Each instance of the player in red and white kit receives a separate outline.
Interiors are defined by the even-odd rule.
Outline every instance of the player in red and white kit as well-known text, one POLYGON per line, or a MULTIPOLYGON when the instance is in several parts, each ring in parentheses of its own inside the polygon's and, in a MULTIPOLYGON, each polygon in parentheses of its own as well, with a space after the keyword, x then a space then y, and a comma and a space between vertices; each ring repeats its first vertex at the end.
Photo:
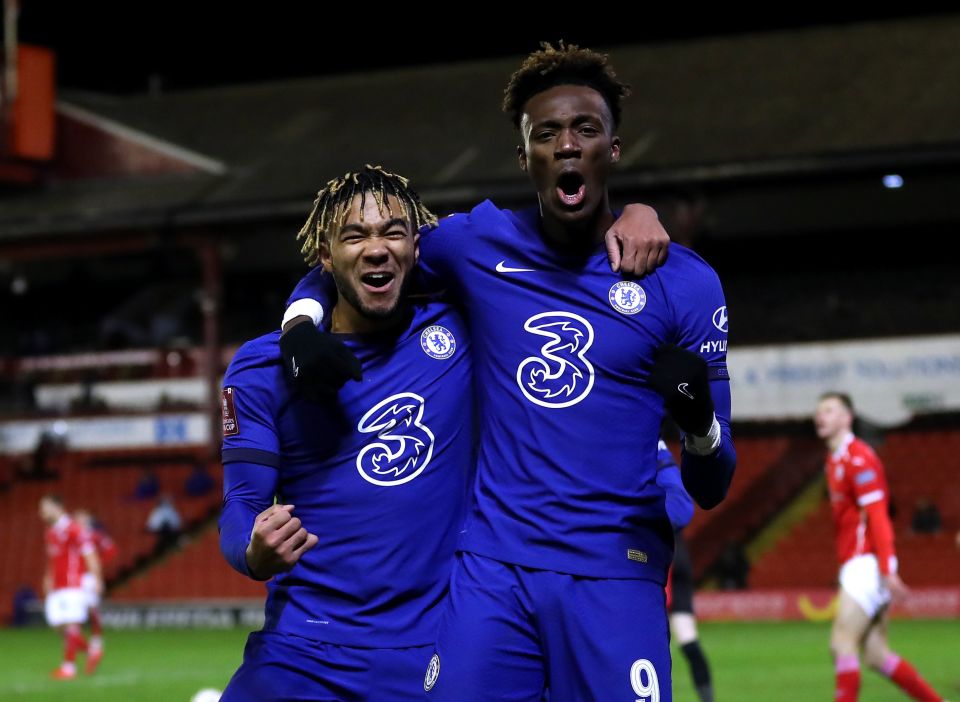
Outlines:
MULTIPOLYGON (((101 597, 100 579, 94 573, 86 571, 81 578, 81 585, 87 598, 88 614, 90 633, 86 671, 88 675, 94 673, 103 655, 102 625, 99 608, 101 597)), ((91 514, 85 510, 79 510, 74 513, 74 517, 84 530, 84 536, 93 543, 102 569, 115 559, 118 551, 116 544, 107 532, 96 522, 91 514)))
POLYGON ((889 493, 883 467, 872 448, 852 433, 854 414, 852 402, 846 394, 830 392, 820 396, 814 419, 818 437, 824 441, 829 451, 825 468, 836 530, 838 559, 841 564, 837 613, 831 634, 831 647, 835 662, 836 678, 835 699, 839 702, 857 701, 860 684, 860 651, 869 666, 896 684, 913 699, 925 702, 941 702, 941 698, 907 661, 890 650, 887 639, 890 601, 907 595, 908 589, 898 575, 892 526, 888 512, 889 493))
POLYGON ((83 529, 66 511, 61 498, 54 495, 46 495, 40 501, 39 510, 41 518, 49 526, 44 534, 48 559, 43 584, 46 597, 45 610, 48 623, 59 630, 64 637, 64 661, 51 675, 57 679, 70 679, 76 676, 75 660, 78 652, 88 650, 80 627, 87 618, 88 602, 80 581, 85 571, 94 575, 96 589, 101 589, 101 570, 95 547, 83 529))

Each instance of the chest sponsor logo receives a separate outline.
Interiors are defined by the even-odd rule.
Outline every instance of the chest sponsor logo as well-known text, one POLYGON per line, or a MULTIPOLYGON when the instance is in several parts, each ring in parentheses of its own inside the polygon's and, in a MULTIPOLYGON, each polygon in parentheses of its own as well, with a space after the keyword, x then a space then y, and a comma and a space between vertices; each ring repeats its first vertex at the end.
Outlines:
POLYGON ((533 403, 548 408, 563 408, 577 404, 590 394, 594 381, 594 368, 586 357, 594 338, 593 328, 587 320, 570 312, 551 311, 535 315, 525 322, 524 329, 530 333, 547 339, 540 349, 540 355, 527 357, 518 366, 516 380, 524 396, 533 403))
POLYGON ((645 307, 647 299, 645 292, 641 286, 632 281, 620 281, 613 285, 608 292, 608 299, 612 307, 617 311, 626 315, 634 315, 638 313, 645 307))
POLYGON ((443 360, 451 357, 456 350, 456 340, 452 332, 443 326, 435 325, 427 328, 422 332, 420 340, 421 346, 424 352, 433 359, 443 360))
POLYGON ((712 319, 713 325, 720 331, 726 333, 728 332, 728 323, 727 306, 721 306, 715 310, 712 319))
POLYGON ((435 437, 427 426, 422 423, 425 406, 424 398, 414 393, 399 393, 383 400, 372 408, 362 417, 357 426, 359 432, 373 435, 368 444, 357 454, 356 466, 361 477, 368 482, 380 486, 397 486, 409 482, 421 474, 430 462, 435 441, 435 437))

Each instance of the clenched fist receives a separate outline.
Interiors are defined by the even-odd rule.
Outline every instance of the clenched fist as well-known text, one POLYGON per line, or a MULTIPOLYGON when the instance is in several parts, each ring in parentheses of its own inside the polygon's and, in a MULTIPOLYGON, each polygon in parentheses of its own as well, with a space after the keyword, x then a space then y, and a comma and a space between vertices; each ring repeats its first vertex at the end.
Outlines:
POLYGON ((246 559, 248 568, 252 577, 259 580, 266 580, 280 573, 290 570, 305 552, 317 544, 318 537, 304 529, 299 518, 292 516, 294 505, 285 505, 275 504, 262 512, 256 517, 250 540, 246 550, 246 559))

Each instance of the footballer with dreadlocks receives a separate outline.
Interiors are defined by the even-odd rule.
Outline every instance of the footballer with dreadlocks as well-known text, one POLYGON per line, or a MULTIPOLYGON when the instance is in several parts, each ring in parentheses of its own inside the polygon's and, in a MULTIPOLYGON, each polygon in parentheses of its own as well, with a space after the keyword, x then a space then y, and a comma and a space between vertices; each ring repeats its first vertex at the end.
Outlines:
POLYGON ((242 663, 221 698, 224 702, 306 699, 314 700, 399 701, 421 698, 423 672, 431 656, 474 464, 470 343, 461 319, 446 303, 428 299, 412 301, 403 294, 418 255, 418 229, 437 222, 404 178, 370 166, 327 183, 301 232, 305 259, 331 273, 340 296, 330 315, 330 330, 354 355, 364 379, 318 401, 292 391, 285 382, 278 331, 244 343, 232 360, 222 383, 224 499, 220 525, 221 550, 234 569, 256 580, 268 580, 264 630, 250 634, 242 663))
MULTIPOLYGON (((449 216, 421 237, 421 274, 436 289, 446 289, 464 312, 473 342, 479 434, 476 476, 436 646, 423 683, 428 698, 445 702, 540 702, 546 690, 552 702, 623 701, 666 702, 672 699, 668 624, 663 588, 674 551, 663 488, 656 483, 659 429, 665 411, 683 431, 681 472, 686 490, 702 508, 712 508, 725 497, 737 461, 729 427, 730 395, 726 363, 728 314, 716 273, 692 251, 671 243, 667 262, 640 280, 610 270, 603 237, 614 220, 606 184, 622 150, 617 130, 627 86, 617 77, 604 54, 562 43, 533 52, 510 78, 503 107, 519 133, 518 162, 532 182, 538 205, 510 212, 486 200, 468 213, 449 216)), ((310 271, 291 298, 323 308, 336 294, 319 271, 310 271)), ((288 352, 289 367, 307 350, 332 341, 312 324, 303 323, 288 352)))

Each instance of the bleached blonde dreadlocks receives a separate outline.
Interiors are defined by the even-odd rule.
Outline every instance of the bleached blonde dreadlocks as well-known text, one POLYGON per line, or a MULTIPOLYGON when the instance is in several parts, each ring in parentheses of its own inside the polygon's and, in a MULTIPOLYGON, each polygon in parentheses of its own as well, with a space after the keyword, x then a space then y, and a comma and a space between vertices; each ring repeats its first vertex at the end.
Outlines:
POLYGON ((411 221, 416 231, 425 226, 436 226, 437 218, 423 204, 407 178, 386 171, 381 167, 367 164, 362 170, 348 173, 341 177, 330 180, 318 193, 311 212, 297 236, 297 240, 303 240, 301 252, 307 265, 314 266, 320 262, 320 244, 341 226, 351 208, 354 197, 361 196, 360 212, 362 220, 366 197, 372 194, 382 215, 385 209, 392 216, 400 216, 411 221), (393 213, 388 198, 392 194, 400 204, 400 213, 393 213))

